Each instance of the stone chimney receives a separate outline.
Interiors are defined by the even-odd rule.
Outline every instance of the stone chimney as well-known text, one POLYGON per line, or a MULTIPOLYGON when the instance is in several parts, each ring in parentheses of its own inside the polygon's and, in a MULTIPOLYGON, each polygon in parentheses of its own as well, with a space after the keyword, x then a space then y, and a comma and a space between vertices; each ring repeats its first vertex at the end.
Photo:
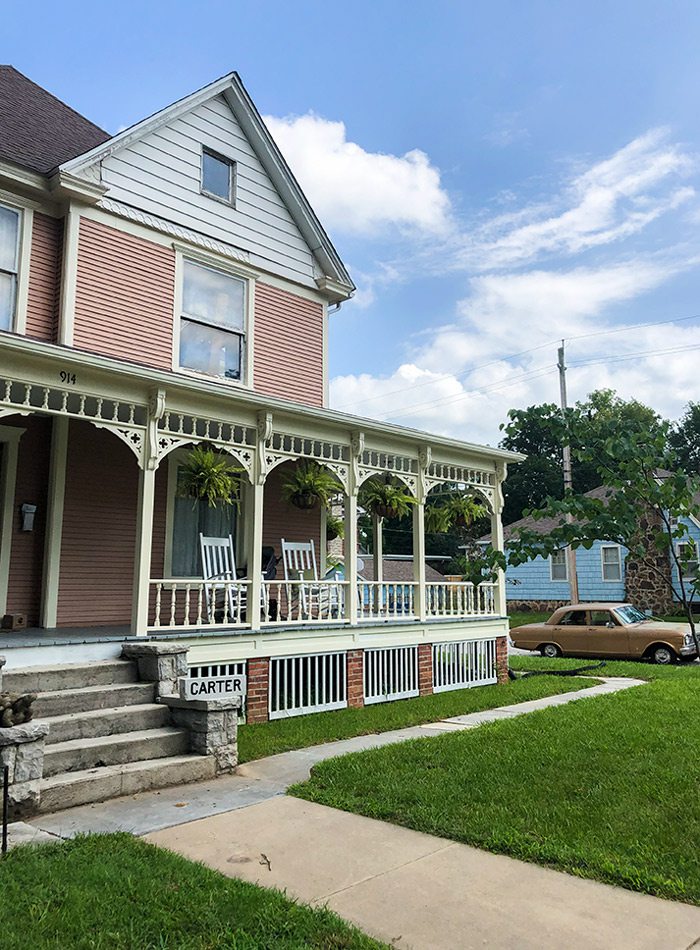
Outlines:
POLYGON ((628 554, 625 565, 625 599, 642 610, 649 610, 656 616, 663 615, 673 612, 673 602, 671 586, 671 564, 668 550, 659 551, 653 541, 652 531, 660 526, 661 522, 659 514, 650 508, 640 515, 638 537, 644 545, 647 553, 643 560, 636 558, 632 553, 628 554))

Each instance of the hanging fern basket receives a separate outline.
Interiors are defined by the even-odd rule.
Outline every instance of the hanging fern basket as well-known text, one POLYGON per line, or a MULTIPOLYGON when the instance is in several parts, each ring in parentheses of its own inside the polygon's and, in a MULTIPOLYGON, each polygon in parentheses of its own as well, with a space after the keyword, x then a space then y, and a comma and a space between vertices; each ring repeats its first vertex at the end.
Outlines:
POLYGON ((296 507, 302 510, 311 510, 317 507, 319 502, 318 495, 310 492, 299 492, 290 496, 290 502, 296 507))

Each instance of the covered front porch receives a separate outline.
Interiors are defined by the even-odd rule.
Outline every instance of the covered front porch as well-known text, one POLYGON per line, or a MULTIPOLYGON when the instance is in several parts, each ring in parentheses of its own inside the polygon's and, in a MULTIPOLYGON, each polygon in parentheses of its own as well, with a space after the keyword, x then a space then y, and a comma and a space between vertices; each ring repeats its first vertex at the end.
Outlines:
POLYGON ((349 629, 395 630, 505 618, 504 578, 480 584, 452 580, 426 581, 425 504, 429 491, 448 484, 478 497, 490 512, 493 538, 500 545, 501 484, 509 454, 285 401, 259 397, 241 388, 122 366, 106 359, 61 352, 58 364, 44 346, 31 354, 25 343, 14 364, 13 375, 0 377, 0 449, 2 453, 2 552, 0 558, 0 612, 16 630, 3 630, 0 637, 37 639, 36 628, 54 632, 56 642, 63 639, 62 630, 89 631, 85 638, 164 637, 176 634, 198 642, 210 635, 215 643, 305 629, 333 637, 349 629), (382 578, 381 529, 376 539, 375 578, 369 581, 358 575, 358 492, 368 480, 392 478, 412 496, 413 578, 396 582, 382 578), (232 459, 240 472, 240 507, 214 524, 188 512, 177 490, 179 465, 193 446, 204 444, 232 459), (310 460, 324 467, 335 478, 345 533, 342 572, 326 562, 326 509, 299 510, 283 499, 281 488, 286 474, 310 460), (211 579, 203 574, 198 545, 200 531, 232 537, 237 569, 235 576, 211 579), (313 544, 317 562, 313 572, 287 570, 278 562, 276 576, 264 575, 263 550, 272 548, 279 559, 282 540, 313 544))

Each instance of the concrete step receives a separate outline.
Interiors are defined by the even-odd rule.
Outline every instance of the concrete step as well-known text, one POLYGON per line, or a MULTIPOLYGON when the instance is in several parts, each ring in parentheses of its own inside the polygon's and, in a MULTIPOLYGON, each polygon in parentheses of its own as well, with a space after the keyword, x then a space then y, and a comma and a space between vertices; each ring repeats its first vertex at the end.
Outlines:
POLYGON ((140 791, 212 779, 217 774, 214 757, 189 754, 109 766, 102 768, 56 774, 42 780, 40 812, 45 813, 94 802, 100 802, 115 797, 135 794, 140 791))
POLYGON ((155 759, 178 755, 189 751, 189 734, 187 730, 170 727, 147 729, 109 736, 74 739, 46 746, 43 775, 47 777, 63 772, 75 772, 110 765, 117 765, 149 759, 155 759))
POLYGON ((118 683, 138 683, 138 675, 136 663, 129 661, 116 659, 82 664, 67 664, 48 667, 29 667, 2 673, 2 690, 21 693, 73 690, 100 685, 112 685, 118 683))
POLYGON ((112 685, 104 685, 90 686, 78 689, 41 692, 33 706, 35 718, 41 718, 63 716, 67 714, 152 703, 155 697, 155 683, 117 683, 112 685))
POLYGON ((39 720, 48 723, 50 730, 46 740, 48 746, 76 739, 88 739, 153 729, 170 725, 171 721, 170 712, 167 706, 153 703, 71 713, 39 720))

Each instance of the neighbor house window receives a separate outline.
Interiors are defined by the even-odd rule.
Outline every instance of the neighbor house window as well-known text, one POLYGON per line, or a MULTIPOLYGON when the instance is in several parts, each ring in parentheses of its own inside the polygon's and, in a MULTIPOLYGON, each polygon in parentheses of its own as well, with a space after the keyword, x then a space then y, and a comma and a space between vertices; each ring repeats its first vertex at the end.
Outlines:
POLYGON ((207 149, 203 149, 202 156, 201 189, 207 195, 229 202, 233 202, 234 192, 234 163, 230 160, 207 149))
POLYGON ((566 549, 561 549, 550 556, 550 577, 552 581, 567 581, 568 577, 566 554, 566 549))
POLYGON ((0 205, 0 330, 13 330, 17 291, 19 250, 20 213, 10 208, 0 205))
POLYGON ((602 570, 602 580, 608 582, 620 581, 622 576, 621 567, 621 555, 619 545, 606 545, 601 548, 602 570))
POLYGON ((683 580, 694 580, 698 569, 698 547, 696 542, 688 541, 677 543, 676 548, 678 556, 682 562, 683 580))
POLYGON ((185 260, 183 266, 182 307, 180 322, 180 366, 208 375, 236 380, 241 380, 245 332, 246 281, 209 267, 185 260))

